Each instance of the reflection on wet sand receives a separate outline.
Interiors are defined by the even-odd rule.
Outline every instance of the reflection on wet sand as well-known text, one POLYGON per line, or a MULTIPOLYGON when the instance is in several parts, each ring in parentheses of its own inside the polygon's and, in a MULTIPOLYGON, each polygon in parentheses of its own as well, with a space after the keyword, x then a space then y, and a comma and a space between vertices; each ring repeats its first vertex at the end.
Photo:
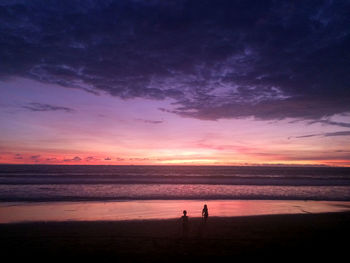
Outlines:
POLYGON ((259 215, 278 214, 324 213, 329 212, 350 211, 350 202, 334 201, 288 201, 266 200, 212 200, 208 201, 194 200, 148 200, 146 201, 128 201, 106 202, 59 202, 37 203, 0 203, 0 223, 31 221, 93 221, 126 220, 137 220, 160 219, 178 218, 182 211, 186 210, 191 217, 201 217, 203 205, 206 204, 210 207, 210 217, 229 217, 259 215))

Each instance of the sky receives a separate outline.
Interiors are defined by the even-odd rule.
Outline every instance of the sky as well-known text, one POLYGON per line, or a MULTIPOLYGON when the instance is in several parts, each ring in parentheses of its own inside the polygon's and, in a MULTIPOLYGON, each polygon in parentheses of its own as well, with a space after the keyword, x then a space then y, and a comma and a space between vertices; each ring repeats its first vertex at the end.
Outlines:
POLYGON ((140 0, 119 1, 71 0, 0 0, 0 164, 65 164, 158 165, 175 164, 198 165, 315 165, 350 166, 350 1, 292 1, 178 0, 174 1, 140 0))

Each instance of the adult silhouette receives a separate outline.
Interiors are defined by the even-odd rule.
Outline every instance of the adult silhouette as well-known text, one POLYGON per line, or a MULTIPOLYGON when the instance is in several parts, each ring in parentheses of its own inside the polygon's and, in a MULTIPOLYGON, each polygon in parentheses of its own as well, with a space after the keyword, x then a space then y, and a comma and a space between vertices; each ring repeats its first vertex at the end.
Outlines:
POLYGON ((189 228, 189 222, 187 214, 187 212, 185 209, 183 212, 183 216, 181 217, 182 221, 182 233, 183 237, 187 237, 188 236, 189 228))
POLYGON ((208 208, 206 204, 205 204, 202 211, 202 215, 204 223, 208 222, 207 221, 208 215, 208 208))

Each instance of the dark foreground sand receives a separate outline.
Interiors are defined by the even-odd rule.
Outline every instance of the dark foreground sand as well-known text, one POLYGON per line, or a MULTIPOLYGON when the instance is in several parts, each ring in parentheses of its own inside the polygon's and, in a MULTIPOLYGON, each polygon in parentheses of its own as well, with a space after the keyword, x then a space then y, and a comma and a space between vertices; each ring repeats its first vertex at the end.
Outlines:
POLYGON ((205 229, 201 225, 201 218, 190 218, 191 226, 190 236, 186 239, 181 238, 180 231, 181 226, 178 220, 165 220, 98 222, 77 222, 0 224, 0 238, 1 258, 7 257, 6 263, 16 258, 21 258, 28 263, 30 258, 37 260, 42 259, 48 262, 59 259, 66 259, 75 260, 79 258, 94 259, 98 262, 104 261, 113 262, 119 258, 124 262, 140 261, 144 262, 157 261, 165 262, 186 261, 215 261, 219 260, 242 261, 247 258, 254 258, 262 262, 266 259, 280 262, 325 259, 330 259, 334 262, 347 260, 350 253, 350 213, 331 213, 323 214, 279 215, 226 218, 209 218, 205 229))

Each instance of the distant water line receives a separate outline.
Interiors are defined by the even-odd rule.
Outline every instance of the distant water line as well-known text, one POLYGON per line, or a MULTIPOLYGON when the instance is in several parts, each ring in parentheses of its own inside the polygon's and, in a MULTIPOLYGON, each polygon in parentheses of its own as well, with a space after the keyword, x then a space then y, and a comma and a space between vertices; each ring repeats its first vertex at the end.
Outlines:
POLYGON ((94 200, 165 200, 187 199, 190 200, 201 199, 216 200, 220 199, 273 200, 332 200, 345 201, 350 200, 350 186, 255 186, 217 185, 191 185, 187 184, 183 185, 179 184, 174 185, 160 184, 126 184, 110 185, 106 184, 98 185, 77 185, 0 185, 0 201, 63 201, 94 200))
POLYGON ((201 199, 212 200, 226 199, 237 200, 317 200, 350 201, 350 168, 312 167, 246 167, 210 166, 81 166, 19 165, 0 165, 0 201, 6 202, 25 201, 39 201, 122 200, 195 200, 201 199))

